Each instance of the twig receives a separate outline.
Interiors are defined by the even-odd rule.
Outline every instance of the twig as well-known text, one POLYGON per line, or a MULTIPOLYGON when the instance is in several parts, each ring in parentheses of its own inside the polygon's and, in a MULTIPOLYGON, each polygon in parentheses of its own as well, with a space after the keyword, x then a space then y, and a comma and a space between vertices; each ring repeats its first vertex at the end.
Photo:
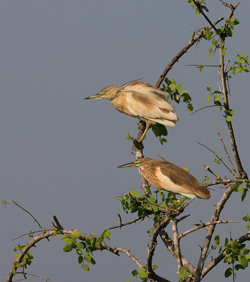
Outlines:
POLYGON ((224 185, 232 183, 250 183, 250 180, 240 179, 231 179, 221 180, 223 179, 219 180, 217 179, 212 182, 203 184, 203 185, 207 187, 219 184, 224 184, 224 185))
POLYGON ((197 110, 190 114, 192 115, 201 110, 212 107, 217 107, 220 105, 207 105, 209 106, 205 106, 197 110))
POLYGON ((34 216, 28 211, 14 201, 13 202, 13 203, 26 212, 30 215, 42 230, 44 229, 34 216))
POLYGON ((219 136, 219 140, 220 139, 222 143, 228 159, 229 159, 230 164, 231 162, 232 168, 232 169, 235 173, 237 177, 238 177, 238 176, 237 172, 236 172, 233 164, 229 155, 226 147, 222 137, 221 136, 221 135, 216 124, 215 125, 215 126, 219 136))
POLYGON ((223 164, 228 170, 232 175, 234 175, 230 169, 221 158, 210 149, 210 148, 199 142, 197 142, 198 144, 204 147, 214 154, 223 164))
POLYGON ((219 65, 210 65, 196 64, 189 64, 185 66, 197 66, 202 67, 200 66, 207 67, 219 67, 219 65))
MULTIPOLYGON (((45 282, 53 282, 53 281, 47 278, 42 277, 37 275, 25 272, 17 272, 17 274, 23 274, 32 276, 42 279, 47 281, 45 282)), ((25 280, 27 279, 22 279, 25 280)), ((17 280, 20 281, 22 280, 17 280)))
POLYGON ((202 228, 206 228, 204 227, 209 226, 215 224, 219 224, 234 223, 239 223, 239 221, 234 221, 220 220, 222 221, 217 221, 205 223, 203 223, 191 229, 186 231, 179 235, 179 239, 180 239, 193 232, 202 228))
POLYGON ((165 161, 168 161, 166 159, 159 154, 157 154, 159 157, 165 161))
POLYGON ((194 0, 193 1, 198 9, 199 9, 200 12, 211 26, 212 26, 212 27, 217 33, 217 30, 215 26, 206 15, 200 7, 200 4, 198 3, 194 0))
POLYGON ((216 179, 222 180, 221 177, 211 170, 209 166, 204 165, 204 166, 206 169, 208 171, 216 177, 216 179))
POLYGON ((178 223, 183 220, 190 216, 192 214, 188 214, 182 217, 177 219, 177 221, 178 223))
POLYGON ((227 72, 227 68, 231 58, 231 56, 229 56, 225 67, 224 70, 224 72, 227 72))
MULTIPOLYGON (((196 42, 204 36, 203 32, 200 32, 195 38, 194 35, 193 35, 188 44, 177 54, 175 56, 167 66, 163 72, 158 79, 157 84, 156 82, 156 87, 160 88, 159 87, 163 81, 167 74, 172 68, 175 63, 193 46, 196 42)), ((213 23, 213 27, 214 26, 224 19, 225 18, 220 18, 220 19, 213 23)), ((207 27, 207 30, 210 30, 212 27, 212 25, 209 27, 207 27)))
POLYGON ((144 267, 143 266, 135 256, 133 256, 130 252, 130 250, 126 250, 122 248, 118 247, 114 249, 116 250, 124 253, 136 263, 139 267, 140 268, 144 267))
POLYGON ((128 222, 123 224, 123 222, 122 224, 120 220, 120 225, 109 228, 106 230, 109 230, 123 227, 124 226, 131 225, 129 224, 135 223, 141 220, 141 221, 145 219, 145 217, 143 216, 141 216, 137 218, 128 222))

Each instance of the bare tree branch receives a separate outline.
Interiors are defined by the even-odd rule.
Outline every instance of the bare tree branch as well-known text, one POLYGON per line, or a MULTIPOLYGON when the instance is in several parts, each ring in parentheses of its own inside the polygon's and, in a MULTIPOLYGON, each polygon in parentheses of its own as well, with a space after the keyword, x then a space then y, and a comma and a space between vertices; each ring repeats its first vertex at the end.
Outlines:
POLYGON ((211 170, 209 166, 204 165, 204 166, 206 169, 208 171, 215 176, 217 180, 222 180, 220 176, 215 173, 215 172, 211 170))
MULTIPOLYGON (((176 259, 176 255, 174 251, 174 247, 173 240, 169 238, 168 234, 166 233, 164 229, 162 229, 159 233, 160 236, 163 242, 167 248, 176 259)), ((181 258, 183 266, 183 267, 189 270, 192 275, 195 275, 196 271, 196 268, 182 255, 181 254, 181 258)))
POLYGON ((212 182, 203 184, 203 185, 207 187, 210 186, 211 186, 219 184, 224 184, 224 185, 232 183, 250 183, 250 180, 240 179, 229 179, 221 180, 223 179, 219 180, 217 179, 212 182))
POLYGON ((205 228, 210 225, 217 224, 235 223, 239 223, 239 221, 235 221, 221 220, 222 221, 217 221, 205 223, 203 223, 191 229, 186 231, 179 235, 179 239, 180 239, 185 236, 189 234, 202 228, 205 228))
MULTIPOLYGON (((197 266, 197 270, 195 278, 195 282, 199 282, 200 281, 202 272, 203 266, 205 262, 209 248, 216 225, 217 224, 213 224, 207 227, 207 229, 208 229, 204 245, 202 249, 202 250, 199 261, 197 266)), ((214 222, 219 220, 219 217, 222 210, 225 204, 229 198, 233 191, 233 185, 231 185, 224 193, 221 199, 216 206, 216 208, 213 216, 211 220, 211 222, 214 222)))
POLYGON ((183 266, 181 258, 181 251, 179 241, 179 237, 177 225, 177 221, 175 217, 174 219, 171 220, 172 229, 173 233, 174 253, 175 251, 176 259, 178 268, 178 272, 181 266, 183 266))
POLYGON ((128 222, 123 224, 120 218, 120 224, 117 226, 111 227, 106 230, 110 230, 120 228, 124 226, 131 225, 129 224, 135 223, 139 221, 142 221, 146 218, 143 216, 141 216, 137 218, 128 222))

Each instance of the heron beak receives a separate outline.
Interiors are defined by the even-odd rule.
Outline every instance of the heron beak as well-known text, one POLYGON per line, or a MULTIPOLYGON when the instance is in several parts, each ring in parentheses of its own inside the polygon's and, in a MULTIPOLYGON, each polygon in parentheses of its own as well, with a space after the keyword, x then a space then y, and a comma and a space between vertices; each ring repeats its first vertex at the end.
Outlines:
POLYGON ((135 162, 131 162, 131 163, 124 164, 117 167, 118 168, 131 167, 137 167, 138 165, 139 164, 135 162))
POLYGON ((101 98, 97 96, 99 96, 99 92, 98 94, 92 95, 88 97, 84 98, 84 100, 91 99, 99 99, 101 98))

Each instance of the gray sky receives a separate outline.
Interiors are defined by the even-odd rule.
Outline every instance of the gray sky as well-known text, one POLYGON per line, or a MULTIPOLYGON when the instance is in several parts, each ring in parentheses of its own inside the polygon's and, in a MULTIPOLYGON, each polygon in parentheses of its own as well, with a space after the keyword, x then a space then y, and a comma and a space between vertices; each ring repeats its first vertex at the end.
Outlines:
MULTIPOLYGON (((132 143, 126 140, 129 131, 134 137, 137 133, 137 120, 116 111, 109 101, 83 101, 84 97, 97 93, 107 85, 120 84, 141 77, 154 84, 170 60, 188 43, 194 30, 207 24, 202 16, 198 18, 187 1, 117 1, 112 0, 72 1, 13 1, 2 1, 0 13, 1 46, 0 51, 1 60, 0 77, 1 90, 0 105, 1 140, 0 144, 1 188, 1 199, 13 200, 31 212, 44 227, 49 228, 55 214, 64 228, 99 234, 106 228, 119 224, 117 213, 121 214, 124 222, 131 220, 133 216, 124 214, 117 197, 134 189, 140 190, 140 179, 136 169, 116 169, 117 166, 135 159, 131 152, 132 143)), ((227 146, 230 150, 226 124, 218 109, 210 108, 190 116, 185 105, 175 105, 180 120, 175 128, 169 128, 168 143, 162 146, 150 130, 145 141, 145 156, 155 158, 160 154, 172 162, 182 167, 188 167, 196 178, 203 180, 205 175, 210 176, 205 170, 203 165, 210 165, 218 174, 229 176, 223 167, 213 164, 214 155, 196 143, 198 141, 215 150, 226 160, 225 154, 213 124, 217 124, 227 146)), ((119 258, 105 251, 93 254, 98 265, 90 266, 90 272, 85 272, 78 263, 76 253, 63 253, 63 241, 51 237, 51 242, 43 241, 30 251, 35 257, 27 271, 54 281, 135 281, 130 272, 138 267, 122 253, 119 258)), ((202 73, 186 64, 218 64, 218 55, 208 59, 207 55, 210 42, 202 41, 197 48, 192 48, 175 66, 168 77, 176 79, 192 96, 195 109, 206 106, 207 86, 217 89, 218 74, 215 68, 205 69, 202 73)), ((29 215, 15 206, 1 207, 1 249, 0 280, 5 281, 15 256, 13 249, 18 244, 26 244, 29 240, 28 236, 12 242, 13 238, 38 228, 29 215)), ((249 74, 235 75, 231 81, 230 105, 235 111, 233 122, 239 151, 245 170, 249 172, 249 78, 249 74)), ((122 247, 130 250, 144 265, 147 253, 146 242, 152 239, 145 232, 153 226, 149 219, 144 222, 113 231, 110 243, 112 247, 122 247)), ((227 41, 227 54, 232 56, 231 63, 235 60, 238 53, 245 52, 249 55, 249 16, 250 4, 249 0, 242 0, 234 15, 242 23, 235 29, 235 36, 227 41)), ((224 190, 218 186, 211 192, 212 196, 209 201, 195 200, 185 212, 193 215, 179 225, 180 232, 190 229, 194 223, 210 221, 214 207, 224 190)), ((174 281, 178 281, 176 262, 160 240, 156 250, 154 263, 159 265, 158 274, 174 281)), ((182 240, 182 253, 196 265, 204 239, 205 231, 201 231, 182 240)), ((233 194, 220 218, 227 220, 240 220, 249 210, 246 199, 242 208, 236 208, 241 204, 239 194, 233 194)), ((248 231, 242 224, 217 226, 224 240, 225 236, 236 238, 248 231)), ((209 5, 211 21, 228 16, 229 10, 216 0, 209 0, 209 5)), ((226 281, 224 271, 229 266, 222 264, 208 276, 203 281, 226 281)), ((247 273, 241 271, 237 272, 238 281, 246 281, 247 273)), ((28 282, 39 280, 28 276, 28 282)), ((216 258, 216 251, 210 254, 216 258)))

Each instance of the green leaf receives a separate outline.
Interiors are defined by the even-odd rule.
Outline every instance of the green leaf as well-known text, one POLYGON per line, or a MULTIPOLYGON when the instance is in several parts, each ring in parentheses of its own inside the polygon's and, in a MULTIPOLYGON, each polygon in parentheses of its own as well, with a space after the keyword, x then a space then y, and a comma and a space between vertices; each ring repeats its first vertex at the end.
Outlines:
POLYGON ((176 91, 177 89, 180 93, 182 89, 182 85, 180 84, 176 86, 176 91))
POLYGON ((212 95, 208 95, 207 98, 207 103, 209 103, 211 96, 212 95))
POLYGON ((219 234, 216 234, 214 241, 215 241, 216 245, 219 245, 220 243, 220 239, 219 234))
POLYGON ((208 58, 211 58, 212 54, 213 53, 209 53, 208 56, 208 58))
POLYGON ((197 7, 195 10, 195 12, 199 18, 200 15, 200 11, 197 7))
POLYGON ((240 55, 240 57, 244 57, 245 53, 246 52, 242 52, 240 55))
POLYGON ((237 25, 240 24, 239 20, 235 18, 232 18, 231 21, 235 24, 233 25, 237 25))
POLYGON ((77 242, 76 244, 78 249, 83 249, 87 246, 82 242, 77 242))
POLYGON ((168 134, 168 132, 165 126, 161 124, 157 123, 158 124, 155 124, 151 126, 154 133, 156 137, 163 136, 167 136, 168 134))
POLYGON ((130 193, 133 197, 138 198, 139 196, 139 192, 136 190, 131 191, 130 193))
POLYGON ((245 215, 242 219, 242 220, 246 221, 246 222, 250 220, 249 214, 248 213, 246 217, 245 215))
POLYGON ((231 247, 234 251, 236 249, 237 245, 237 243, 235 241, 231 240, 230 244, 231 242, 231 247))
POLYGON ((153 265, 153 269, 155 270, 159 268, 159 266, 157 265, 153 265))
POLYGON ((232 268, 228 268, 225 272, 225 277, 227 278, 231 276, 233 272, 233 269, 232 268))
POLYGON ((138 273, 137 270, 133 270, 132 273, 133 276, 138 277, 138 273))
POLYGON ((227 246, 228 246, 228 238, 225 238, 225 242, 224 245, 227 246))
POLYGON ((250 231, 250 222, 246 225, 247 229, 249 229, 250 231))
POLYGON ((226 118, 226 122, 229 123, 232 121, 232 116, 227 116, 226 118))
POLYGON ((73 247, 72 248, 72 244, 66 244, 63 248, 64 253, 65 252, 69 252, 72 251, 73 247))
POLYGON ((142 268, 139 269, 140 273, 139 271, 139 276, 142 280, 146 280, 148 277, 148 276, 144 269, 142 268))
POLYGON ((89 266, 87 264, 83 264, 82 267, 85 271, 89 271, 89 266))
POLYGON ((112 232, 108 231, 110 232, 106 232, 104 236, 104 238, 110 239, 108 238, 111 236, 112 232))
POLYGON ((179 269, 179 273, 181 277, 184 277, 186 273, 186 271, 184 267, 180 267, 179 269))
POLYGON ((159 210, 160 209, 156 206, 152 205, 152 211, 153 209, 154 213, 157 213, 159 210))
POLYGON ((193 110, 193 106, 194 105, 190 104, 187 106, 189 112, 192 112, 193 110))
POLYGON ((221 100, 221 96, 219 95, 217 95, 214 100, 215 101, 220 101, 221 100))
POLYGON ((173 92, 176 88, 176 85, 172 83, 172 84, 169 85, 169 87, 173 92))
POLYGON ((83 261, 83 256, 79 256, 78 258, 78 262, 80 265, 83 261))
POLYGON ((248 262, 246 258, 244 257, 246 256, 240 255, 238 257, 239 261, 242 265, 244 268, 248 267, 248 262))

